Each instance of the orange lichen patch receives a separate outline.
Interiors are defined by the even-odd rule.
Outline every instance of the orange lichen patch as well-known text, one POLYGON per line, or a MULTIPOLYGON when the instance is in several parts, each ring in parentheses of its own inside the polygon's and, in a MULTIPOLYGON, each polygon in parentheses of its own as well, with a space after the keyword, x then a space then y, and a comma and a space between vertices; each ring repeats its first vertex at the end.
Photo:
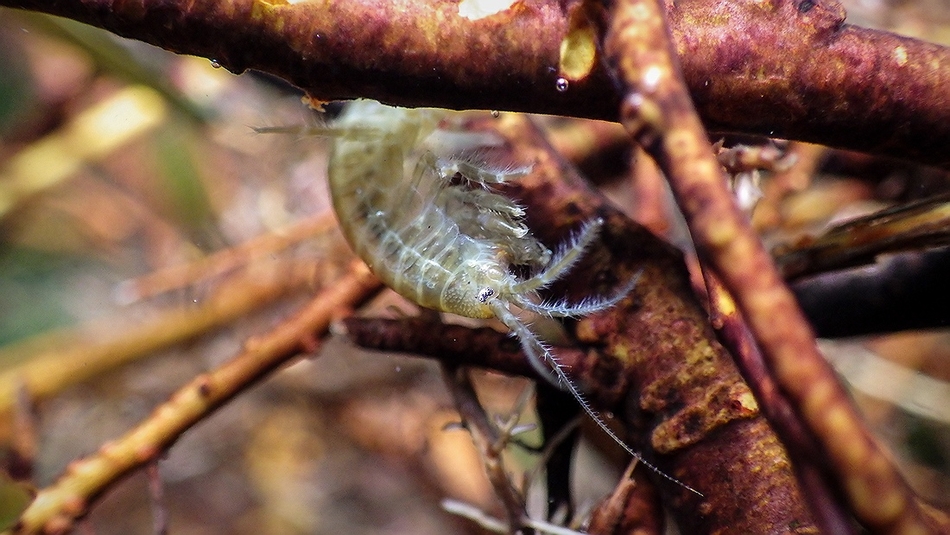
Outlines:
MULTIPOLYGON (((707 386, 703 391, 703 398, 675 412, 655 429, 651 437, 652 446, 660 453, 669 453, 694 443, 706 437, 714 430, 735 420, 759 416, 758 407, 748 387, 742 382, 725 383, 721 382, 715 385, 707 386)), ((643 403, 647 403, 648 394, 644 394, 643 403)))
POLYGON ((286 0, 252 0, 250 6, 250 16, 252 20, 260 21, 267 18, 270 26, 274 31, 281 32, 285 30, 285 17, 281 16, 278 9, 289 4, 286 0))

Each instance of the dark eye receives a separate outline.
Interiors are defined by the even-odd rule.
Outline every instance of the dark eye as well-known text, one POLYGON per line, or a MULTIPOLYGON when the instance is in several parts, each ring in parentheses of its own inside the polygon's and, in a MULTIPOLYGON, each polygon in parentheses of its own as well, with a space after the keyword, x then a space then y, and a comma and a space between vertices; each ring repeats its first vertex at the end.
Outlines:
POLYGON ((480 302, 484 303, 495 293, 493 289, 487 287, 482 289, 478 293, 477 297, 480 302))

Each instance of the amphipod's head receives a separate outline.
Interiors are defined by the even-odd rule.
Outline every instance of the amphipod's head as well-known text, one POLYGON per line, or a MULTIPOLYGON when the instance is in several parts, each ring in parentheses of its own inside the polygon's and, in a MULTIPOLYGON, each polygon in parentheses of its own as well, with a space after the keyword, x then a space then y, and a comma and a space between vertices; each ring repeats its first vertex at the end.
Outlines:
POLYGON ((504 298, 512 282, 512 276, 496 264, 486 265, 486 262, 465 262, 465 265, 445 287, 441 296, 441 310, 471 318, 486 319, 495 317, 492 306, 493 301, 504 298))

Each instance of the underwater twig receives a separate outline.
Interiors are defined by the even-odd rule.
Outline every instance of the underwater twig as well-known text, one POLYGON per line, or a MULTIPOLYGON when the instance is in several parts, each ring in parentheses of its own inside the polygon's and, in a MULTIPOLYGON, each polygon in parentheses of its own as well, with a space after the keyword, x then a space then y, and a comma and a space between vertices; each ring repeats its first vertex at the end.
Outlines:
MULTIPOLYGON (((538 380, 544 380, 527 361, 518 341, 510 336, 489 327, 473 328, 438 321, 427 315, 398 319, 350 317, 343 320, 347 334, 356 344, 369 349, 403 352, 429 357, 451 365, 480 367, 538 380)), ((582 376, 587 368, 584 353, 576 348, 556 348, 557 357, 584 383, 582 376)))
MULTIPOLYGON (((760 351, 735 303, 714 274, 704 272, 709 301, 711 321, 723 341, 730 349, 746 380, 755 393, 757 400, 771 422, 778 422, 799 480, 816 516, 821 516, 823 526, 843 535, 854 532, 847 510, 822 480, 821 474, 826 468, 821 462, 820 447, 780 390, 771 376, 760 351)), ((839 437, 845 441, 849 437, 839 437)))
POLYGON ((872 263, 878 255, 913 250, 922 250, 950 245, 950 193, 896 206, 836 225, 817 237, 804 239, 799 243, 778 248, 774 253, 781 273, 786 279, 792 280, 807 275, 872 263))
POLYGON ((325 332, 334 315, 366 298, 379 284, 362 264, 355 264, 351 272, 318 294, 294 315, 266 334, 248 340, 242 353, 223 365, 197 377, 174 394, 149 417, 121 438, 106 444, 94 455, 74 462, 56 482, 40 491, 11 533, 63 532, 69 529, 77 518, 84 516, 96 498, 128 473, 153 462, 183 433, 223 404, 302 352, 312 351, 317 342, 316 337, 325 332))
POLYGON ((318 216, 304 219, 288 227, 254 237, 236 246, 222 250, 190 263, 170 266, 146 275, 125 281, 118 291, 121 301, 131 302, 149 298, 162 293, 192 285, 201 280, 205 280, 225 274, 264 256, 275 254, 302 241, 325 233, 336 225, 333 215, 328 212, 318 216))
POLYGON ((505 509, 509 533, 517 533, 522 529, 528 516, 525 509, 525 499, 521 492, 515 488, 505 467, 501 455, 511 437, 497 429, 492 423, 479 402, 468 375, 468 369, 443 364, 442 369, 445 382, 455 402, 456 407, 478 450, 481 454, 488 478, 505 509))
POLYGON ((892 255, 870 266, 828 273, 803 279, 792 284, 792 290, 818 336, 836 338, 898 331, 942 328, 950 323, 950 280, 947 276, 950 271, 950 246, 936 250, 892 255))
POLYGON ((620 535, 625 534, 648 535, 659 535, 665 532, 664 514, 656 489, 644 476, 642 472, 634 472, 636 462, 631 462, 618 484, 610 495, 604 498, 592 512, 587 531, 591 535, 620 535))
POLYGON ((781 203, 785 198, 794 193, 805 190, 811 182, 812 178, 828 151, 827 147, 801 142, 793 142, 788 145, 785 153, 787 158, 794 159, 788 168, 771 175, 762 187, 763 197, 756 206, 753 215, 752 224, 759 231, 767 230, 776 227, 782 222, 781 203))
POLYGON ((728 528, 737 533, 769 531, 769 526, 813 525, 782 445, 764 420, 726 350, 721 346, 708 322, 708 314, 696 300, 681 253, 617 211, 551 150, 528 118, 504 113, 499 119, 487 118, 471 127, 494 129, 510 144, 514 161, 534 161, 532 173, 511 186, 512 194, 525 202, 530 226, 542 240, 555 241, 568 229, 593 216, 604 217, 604 231, 571 276, 551 291, 557 294, 582 295, 605 292, 642 268, 642 277, 629 296, 615 307, 566 326, 571 337, 585 350, 587 367, 579 381, 598 410, 612 413, 624 424, 625 436, 664 472, 703 492, 703 499, 668 481, 651 476, 682 532, 701 533, 728 528), (735 493, 763 498, 782 507, 752 507, 736 504, 735 493), (729 491, 720 485, 722 473, 731 473, 729 491), (756 467, 737 473, 728 467, 739 466, 756 467))

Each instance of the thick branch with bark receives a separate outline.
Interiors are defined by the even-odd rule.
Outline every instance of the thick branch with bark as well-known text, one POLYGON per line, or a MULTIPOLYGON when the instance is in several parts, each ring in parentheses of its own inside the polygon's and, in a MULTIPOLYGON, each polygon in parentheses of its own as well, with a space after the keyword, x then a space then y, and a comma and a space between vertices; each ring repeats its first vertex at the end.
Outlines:
MULTIPOLYGON (((395 104, 527 111, 615 120, 618 100, 607 74, 597 63, 588 78, 571 83, 567 91, 557 91, 559 48, 568 26, 566 14, 575 1, 518 0, 507 10, 481 18, 464 17, 457 1, 368 0, 341 2, 286 2, 282 0, 142 0, 134 2, 111 0, 0 0, 0 4, 68 17, 177 52, 211 58, 235 73, 254 68, 285 78, 320 100, 369 97, 395 104)), ((702 118, 711 129, 784 137, 920 160, 950 167, 950 49, 911 39, 843 24, 844 12, 833 0, 731 0, 727 2, 683 0, 670 5, 668 13, 685 76, 702 118)))

